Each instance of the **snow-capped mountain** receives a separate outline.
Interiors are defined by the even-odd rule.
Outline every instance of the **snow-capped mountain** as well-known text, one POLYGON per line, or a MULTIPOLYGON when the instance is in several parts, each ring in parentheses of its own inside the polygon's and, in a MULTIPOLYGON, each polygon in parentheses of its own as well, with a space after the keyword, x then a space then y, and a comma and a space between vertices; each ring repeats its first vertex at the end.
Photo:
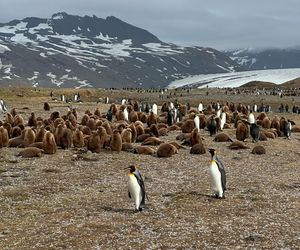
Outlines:
POLYGON ((63 13, 54 14, 50 19, 32 17, 21 20, 16 20, 0 25, 0 85, 7 85, 16 83, 37 86, 44 86, 83 87, 87 86, 96 87, 163 87, 172 81, 188 76, 198 74, 232 72, 240 69, 239 65, 223 53, 211 48, 195 47, 185 47, 163 42, 146 30, 136 27, 112 16, 104 19, 93 16, 86 16, 82 17, 63 13))
POLYGON ((225 54, 229 56, 229 57, 247 70, 275 69, 288 68, 300 68, 300 48, 288 48, 286 49, 245 49, 225 51, 225 54))

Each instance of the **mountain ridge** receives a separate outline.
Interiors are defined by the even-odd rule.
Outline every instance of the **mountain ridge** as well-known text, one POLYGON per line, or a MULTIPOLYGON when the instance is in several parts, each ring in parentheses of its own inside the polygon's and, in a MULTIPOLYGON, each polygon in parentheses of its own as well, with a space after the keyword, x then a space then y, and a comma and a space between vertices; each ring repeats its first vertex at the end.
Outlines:
POLYGON ((104 19, 94 16, 82 16, 70 15, 65 12, 57 12, 50 18, 29 17, 22 19, 0 24, 0 85, 9 85, 23 82, 34 86, 81 87, 141 87, 145 88, 152 87, 163 87, 173 80, 196 74, 217 73, 229 72, 241 70, 240 66, 223 53, 214 49, 197 46, 186 47, 164 42, 148 31, 127 23, 113 16, 109 16, 104 19))

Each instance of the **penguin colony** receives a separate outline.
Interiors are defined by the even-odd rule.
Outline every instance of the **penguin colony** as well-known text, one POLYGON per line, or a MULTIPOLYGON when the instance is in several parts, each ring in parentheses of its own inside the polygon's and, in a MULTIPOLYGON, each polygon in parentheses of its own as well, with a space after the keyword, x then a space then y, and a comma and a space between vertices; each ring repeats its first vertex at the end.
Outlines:
MULTIPOLYGON (((228 103, 215 107, 209 104, 206 110, 201 102, 198 109, 190 109, 185 105, 178 104, 176 108, 172 102, 164 102, 160 111, 157 105, 142 107, 137 101, 124 101, 121 105, 111 104, 108 111, 102 112, 97 106, 94 111, 86 110, 80 120, 76 109, 71 109, 65 114, 61 114, 57 111, 50 112, 50 104, 44 103, 43 109, 48 112, 48 117, 38 117, 32 112, 26 123, 19 111, 14 108, 5 114, 4 120, 0 122, 0 147, 12 147, 25 148, 16 155, 23 157, 40 157, 44 154, 54 154, 59 150, 65 150, 73 148, 80 148, 88 150, 94 153, 102 153, 108 150, 119 152, 124 151, 130 153, 148 155, 159 157, 172 157, 188 147, 191 154, 205 154, 208 142, 203 141, 201 134, 208 134, 214 137, 214 142, 231 142, 229 149, 245 149, 250 148, 243 144, 244 141, 257 143, 261 140, 274 139, 278 137, 290 138, 292 130, 296 131, 297 126, 292 127, 293 122, 283 117, 280 118, 276 116, 271 120, 265 113, 258 114, 256 120, 253 112, 249 112, 245 106, 228 103), (183 132, 176 137, 177 141, 167 142, 162 138, 172 131, 183 132), (224 131, 228 128, 232 128, 236 128, 235 134, 236 140, 224 131)), ((226 189, 226 178, 225 169, 222 163, 218 158, 215 149, 208 149, 211 156, 211 162, 209 166, 209 173, 213 195, 219 198, 225 198, 224 193, 226 189)), ((145 188, 142 176, 134 165, 130 166, 128 185, 129 194, 134 201, 136 210, 141 211, 145 204, 145 188)), ((252 150, 252 154, 265 154, 265 149, 261 146, 257 146, 252 150)))

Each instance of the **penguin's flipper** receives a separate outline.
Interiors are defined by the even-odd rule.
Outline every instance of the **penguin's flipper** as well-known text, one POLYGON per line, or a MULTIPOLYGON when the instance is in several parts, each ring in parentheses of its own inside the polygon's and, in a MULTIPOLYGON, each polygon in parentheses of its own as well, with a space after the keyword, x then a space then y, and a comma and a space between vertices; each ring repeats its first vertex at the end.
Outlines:
POLYGON ((217 160, 216 162, 219 170, 221 174, 221 180, 223 192, 226 190, 226 174, 225 169, 221 161, 217 160))
POLYGON ((142 177, 139 171, 135 171, 134 174, 136 178, 141 189, 142 195, 142 199, 141 204, 144 205, 145 203, 145 199, 146 195, 144 182, 142 177))
POLYGON ((131 200, 131 195, 129 190, 128 192, 128 195, 131 200))

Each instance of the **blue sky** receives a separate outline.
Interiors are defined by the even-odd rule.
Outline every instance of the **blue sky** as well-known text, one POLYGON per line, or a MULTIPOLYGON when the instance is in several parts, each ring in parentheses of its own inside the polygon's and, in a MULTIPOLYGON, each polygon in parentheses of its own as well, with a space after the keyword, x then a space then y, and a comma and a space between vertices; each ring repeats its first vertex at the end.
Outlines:
POLYGON ((163 41, 175 43, 181 45, 194 45, 212 47, 217 49, 244 48, 255 48, 300 46, 300 34, 299 30, 300 18, 300 0, 253 0, 249 1, 239 0, 146 0, 33 0, 0 0, 0 23, 32 16, 50 18, 53 13, 64 11, 70 14, 83 15, 95 15, 102 18, 113 15, 129 23, 149 31, 163 41))

